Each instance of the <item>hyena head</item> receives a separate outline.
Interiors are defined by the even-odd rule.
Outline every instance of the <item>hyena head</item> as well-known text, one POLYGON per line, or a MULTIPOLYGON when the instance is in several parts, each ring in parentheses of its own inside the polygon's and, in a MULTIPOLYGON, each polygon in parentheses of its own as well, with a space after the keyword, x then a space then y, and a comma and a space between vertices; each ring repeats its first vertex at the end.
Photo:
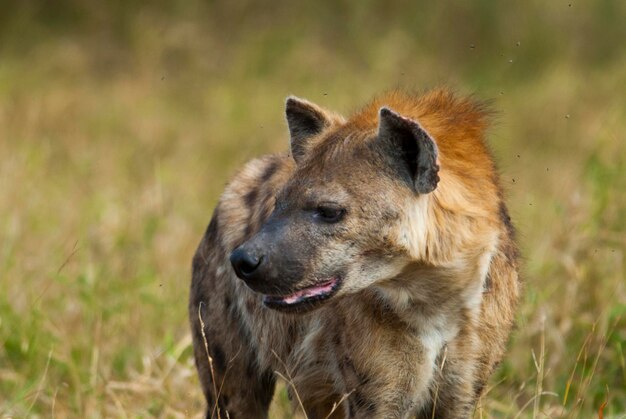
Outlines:
POLYGON ((277 195, 274 211, 256 235, 232 252, 231 261, 237 274, 252 289, 263 294, 265 306, 285 311, 304 311, 320 305, 334 296, 356 292, 376 283, 397 276, 410 260, 407 251, 397 243, 397 232, 403 204, 433 191, 438 182, 437 148, 434 141, 418 122, 404 117, 385 107, 380 108, 377 123, 365 123, 354 120, 345 121, 304 100, 289 98, 286 104, 286 115, 291 137, 291 153, 297 165, 289 180, 277 195))

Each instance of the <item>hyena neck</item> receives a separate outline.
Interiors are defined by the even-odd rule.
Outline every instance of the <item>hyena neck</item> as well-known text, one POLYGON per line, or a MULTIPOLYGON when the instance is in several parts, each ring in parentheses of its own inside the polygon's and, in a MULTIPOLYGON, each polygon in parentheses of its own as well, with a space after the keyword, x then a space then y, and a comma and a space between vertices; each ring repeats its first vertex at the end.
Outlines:
POLYGON ((479 252, 470 252, 458 260, 464 261, 436 266, 420 262, 411 263, 396 277, 377 285, 374 289, 379 300, 405 322, 410 330, 414 330, 445 342, 455 337, 463 321, 473 321, 478 317, 491 261, 497 242, 494 238, 493 243, 479 252))
POLYGON ((410 262, 398 276, 384 283, 380 288, 382 298, 399 313, 405 313, 408 318, 415 318, 417 322, 449 312, 453 318, 459 312, 463 312, 463 317, 474 317, 479 311, 483 292, 492 258, 498 246, 499 229, 491 214, 475 208, 469 192, 451 193, 463 189, 453 176, 442 173, 441 188, 433 193, 409 197, 396 234, 398 244, 404 248, 410 262))
MULTIPOLYGON (((420 261, 435 266, 443 266, 461 259, 467 260, 470 267, 474 264, 473 259, 481 258, 483 253, 494 250, 497 243, 498 219, 493 217, 493 211, 488 211, 475 203, 485 201, 485 197, 477 196, 477 191, 468 189, 452 174, 442 171, 440 185, 433 193, 407 197, 400 221, 395 230, 396 243, 405 250, 411 260, 420 261)), ((499 197, 487 192, 489 201, 497 202, 499 197)))

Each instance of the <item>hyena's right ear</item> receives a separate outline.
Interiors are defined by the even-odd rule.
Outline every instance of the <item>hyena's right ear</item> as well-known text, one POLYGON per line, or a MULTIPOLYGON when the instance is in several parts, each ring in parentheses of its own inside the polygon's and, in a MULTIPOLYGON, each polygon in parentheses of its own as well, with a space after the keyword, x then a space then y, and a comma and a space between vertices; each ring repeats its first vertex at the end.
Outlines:
POLYGON ((299 162, 306 152, 308 140, 317 135, 333 124, 337 118, 316 105, 306 100, 291 96, 286 99, 286 117, 288 126, 290 133, 290 143, 291 153, 295 161, 299 162))

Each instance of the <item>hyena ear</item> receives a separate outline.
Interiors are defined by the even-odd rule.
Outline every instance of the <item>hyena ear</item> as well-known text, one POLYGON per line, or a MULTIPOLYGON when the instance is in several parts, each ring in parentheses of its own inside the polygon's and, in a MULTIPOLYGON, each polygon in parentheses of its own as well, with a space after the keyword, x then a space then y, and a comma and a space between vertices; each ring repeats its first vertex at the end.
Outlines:
POLYGON ((286 99, 286 117, 288 126, 290 133, 290 143, 291 153, 294 159, 297 163, 302 158, 306 151, 306 145, 309 139, 319 134, 332 124, 332 117, 325 111, 316 105, 303 99, 291 96, 286 99))
POLYGON ((434 140, 416 121, 406 118, 383 106, 379 112, 379 118, 378 137, 389 141, 396 150, 395 155, 398 150, 408 166, 415 190, 420 194, 426 194, 435 190, 439 181, 438 173, 439 169, 437 162, 438 150, 434 140))

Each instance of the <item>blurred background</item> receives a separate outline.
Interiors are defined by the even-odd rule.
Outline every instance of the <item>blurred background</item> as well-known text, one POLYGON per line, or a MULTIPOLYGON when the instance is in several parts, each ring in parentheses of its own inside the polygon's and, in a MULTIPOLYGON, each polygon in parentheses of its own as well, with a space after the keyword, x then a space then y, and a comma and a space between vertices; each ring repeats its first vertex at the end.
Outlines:
MULTIPOLYGON (((224 185, 242 163, 255 156, 287 149, 284 97, 292 93, 346 114, 379 92, 396 87, 421 91, 442 85, 492 101, 497 117, 488 137, 498 162, 523 251, 525 294, 508 354, 476 411, 476 417, 624 417, 626 410, 626 140, 626 2, 619 0, 380 2, 368 1, 166 1, 24 0, 0 4, 0 417, 198 417, 204 406, 192 359, 186 311, 191 259, 224 185)), ((278 389, 271 417, 290 418, 284 389, 278 389)))

